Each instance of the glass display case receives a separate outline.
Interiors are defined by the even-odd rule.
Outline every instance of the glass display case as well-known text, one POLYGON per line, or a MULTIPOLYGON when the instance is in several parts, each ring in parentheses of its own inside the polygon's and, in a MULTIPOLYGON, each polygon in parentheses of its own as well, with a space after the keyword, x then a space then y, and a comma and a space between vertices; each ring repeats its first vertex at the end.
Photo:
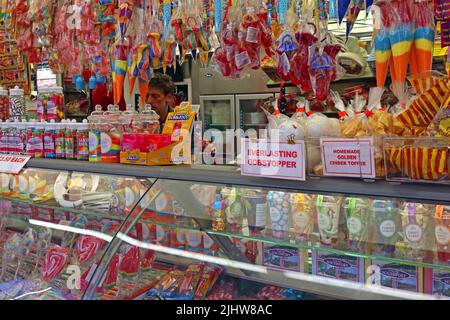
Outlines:
POLYGON ((442 185, 392 185, 384 181, 369 183, 357 180, 327 178, 302 182, 246 177, 232 169, 220 171, 187 166, 167 167, 135 167, 126 165, 83 163, 74 161, 33 159, 19 175, 0 174, 0 299, 169 299, 327 299, 334 298, 369 299, 445 299, 450 297, 450 195, 442 185))
POLYGON ((235 118, 234 109, 235 111, 234 96, 232 95, 214 95, 212 96, 200 96, 200 102, 202 113, 201 119, 204 123, 204 131, 211 129, 216 129, 224 132, 228 129, 234 129, 235 124, 234 120, 235 118))
POLYGON ((240 128, 245 132, 250 129, 254 129, 258 134, 260 129, 266 129, 268 122, 267 117, 261 108, 265 102, 270 98, 274 98, 274 94, 268 93, 270 94, 256 94, 236 95, 236 105, 238 116, 236 119, 236 128, 240 128))

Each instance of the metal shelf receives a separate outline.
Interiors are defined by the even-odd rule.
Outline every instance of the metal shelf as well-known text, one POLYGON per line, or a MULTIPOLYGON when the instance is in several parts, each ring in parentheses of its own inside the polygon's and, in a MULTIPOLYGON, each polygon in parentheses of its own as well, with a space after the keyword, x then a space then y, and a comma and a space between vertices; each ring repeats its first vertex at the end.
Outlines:
POLYGON ((146 178, 154 178, 201 183, 209 183, 258 188, 277 189, 299 192, 329 194, 344 194, 356 196, 364 196, 382 198, 396 198, 411 201, 437 203, 450 203, 450 187, 446 185, 441 185, 418 183, 392 184, 383 180, 372 182, 365 182, 359 179, 339 178, 332 178, 310 179, 302 182, 290 180, 285 180, 246 176, 242 176, 237 167, 229 166, 188 165, 172 166, 160 166, 156 167, 105 163, 93 163, 82 161, 47 159, 32 159, 28 162, 27 167, 65 171, 74 171, 101 174, 130 176, 146 178))

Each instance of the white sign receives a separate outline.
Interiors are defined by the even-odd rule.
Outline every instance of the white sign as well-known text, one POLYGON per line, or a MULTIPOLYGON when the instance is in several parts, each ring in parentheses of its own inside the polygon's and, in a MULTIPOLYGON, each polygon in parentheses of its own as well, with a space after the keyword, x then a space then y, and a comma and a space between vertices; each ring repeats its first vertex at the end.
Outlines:
POLYGON ((305 180, 305 146, 304 141, 297 141, 292 144, 285 142, 273 141, 264 139, 254 140, 243 138, 241 145, 242 158, 241 165, 241 174, 244 175, 296 180, 305 180))
POLYGON ((31 157, 27 156, 13 155, 8 155, 0 154, 0 172, 3 173, 7 173, 18 174, 26 164, 29 160, 31 157))
POLYGON ((356 138, 352 139, 340 138, 321 138, 321 153, 325 176, 359 177, 366 178, 375 178, 376 174, 375 170, 374 147, 373 138, 356 138))

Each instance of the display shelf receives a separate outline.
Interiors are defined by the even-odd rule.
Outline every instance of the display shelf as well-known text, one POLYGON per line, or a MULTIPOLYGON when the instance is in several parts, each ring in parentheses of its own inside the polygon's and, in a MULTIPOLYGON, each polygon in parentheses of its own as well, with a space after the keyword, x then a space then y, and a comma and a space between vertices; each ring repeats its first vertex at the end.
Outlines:
MULTIPOLYGON (((426 299, 439 299, 432 296, 378 286, 352 282, 323 277, 319 277, 312 275, 298 272, 278 270, 265 268, 246 276, 238 269, 231 267, 226 267, 226 273, 231 276, 242 279, 258 282, 265 284, 294 289, 311 293, 339 299, 372 300, 409 299, 419 300, 426 299)), ((192 259, 170 254, 158 253, 158 258, 164 262, 173 264, 186 266, 192 263, 192 259)))
POLYGON ((94 163, 83 161, 47 159, 32 159, 28 162, 27 167, 63 171, 72 171, 111 175, 109 174, 146 178, 165 179, 177 181, 185 181, 199 183, 220 184, 253 188, 280 189, 290 191, 320 194, 346 194, 354 196, 363 196, 379 198, 396 198, 411 201, 437 203, 441 204, 450 203, 449 186, 415 183, 393 184, 383 180, 372 182, 365 182, 359 179, 343 178, 332 178, 310 179, 303 181, 286 180, 247 176, 242 176, 237 167, 231 166, 218 170, 213 166, 207 166, 203 169, 201 165, 191 166, 187 165, 171 166, 144 166, 104 163, 94 163))
MULTIPOLYGON (((165 223, 142 218, 138 222, 143 224, 180 229, 188 231, 201 231, 206 233, 210 236, 216 236, 230 238, 237 238, 243 240, 260 242, 266 244, 290 247, 298 249, 303 249, 312 250, 329 253, 366 259, 383 261, 391 263, 396 263, 420 267, 425 267, 448 271, 450 271, 450 265, 444 265, 437 262, 431 263, 419 261, 415 261, 405 258, 388 257, 379 255, 353 251, 336 248, 321 246, 318 241, 296 241, 292 239, 280 239, 274 238, 263 233, 259 235, 250 235, 249 232, 238 233, 222 231, 214 231, 208 228, 202 227, 208 224, 208 222, 202 226, 196 227, 183 223, 183 218, 189 223, 190 217, 186 217, 175 217, 179 220, 175 223, 165 223)), ((0 199, 6 199, 20 203, 32 205, 43 208, 73 212, 78 214, 82 214, 88 217, 110 219, 123 222, 128 218, 124 217, 92 212, 68 208, 67 210, 61 207, 37 204, 30 201, 5 198, 0 197, 0 199)), ((13 219, 27 222, 27 218, 23 216, 19 216, 13 219)), ((167 216, 171 213, 158 212, 167 216)), ((311 235, 317 239, 319 235, 311 235)))
MULTIPOLYGON (((358 82, 364 82, 364 84, 367 80, 371 80, 375 81, 376 77, 372 75, 366 75, 368 74, 358 77, 345 77, 341 79, 331 82, 331 86, 333 84, 341 83, 358 82)), ((271 80, 267 83, 267 87, 270 88, 279 88, 281 83, 281 82, 271 80)), ((290 82, 290 81, 286 81, 285 83, 285 87, 297 87, 290 82)))

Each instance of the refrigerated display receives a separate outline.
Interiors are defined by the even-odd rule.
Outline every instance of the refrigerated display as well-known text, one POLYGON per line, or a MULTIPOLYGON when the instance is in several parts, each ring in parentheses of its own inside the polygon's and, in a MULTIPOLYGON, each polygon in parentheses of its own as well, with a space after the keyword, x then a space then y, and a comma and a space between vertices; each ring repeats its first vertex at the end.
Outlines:
POLYGON ((84 163, 62 160, 33 159, 19 175, 0 174, 0 298, 5 299, 95 299, 109 300, 124 299, 325 299, 336 298, 361 299, 449 299, 450 258, 449 239, 450 222, 448 189, 441 185, 393 185, 383 181, 368 183, 359 180, 326 178, 302 182, 243 177, 232 168, 219 170, 187 166, 167 167, 137 167, 127 165, 84 163))
POLYGON ((274 94, 256 94, 236 95, 236 111, 237 109, 236 128, 241 128, 244 132, 250 129, 254 129, 258 133, 260 129, 265 129, 268 122, 267 117, 261 108, 265 102, 269 99, 274 97, 274 94))
POLYGON ((228 129, 235 129, 235 124, 234 120, 235 116, 235 111, 234 95, 215 95, 213 96, 200 96, 200 103, 202 111, 202 118, 201 118, 204 123, 204 131, 207 131, 209 129, 216 129, 221 131, 225 131, 228 129))

